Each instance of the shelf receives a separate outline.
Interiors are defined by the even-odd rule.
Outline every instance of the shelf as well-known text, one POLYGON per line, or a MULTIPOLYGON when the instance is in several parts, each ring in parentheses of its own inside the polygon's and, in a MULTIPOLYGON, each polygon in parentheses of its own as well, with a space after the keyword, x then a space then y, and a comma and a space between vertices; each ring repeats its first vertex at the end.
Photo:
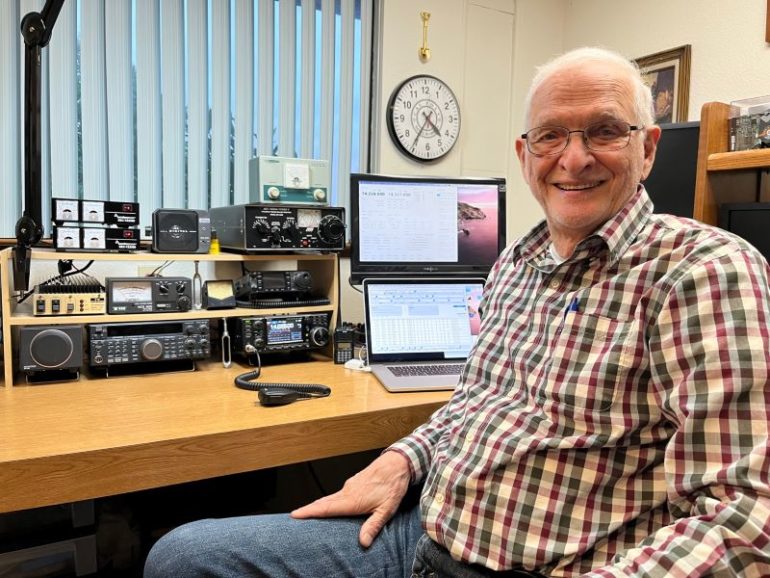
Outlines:
MULTIPOLYGON (((12 291, 13 280, 12 247, 0 251, 0 277, 2 281, 2 318, 3 342, 1 347, 3 358, 2 384, 8 388, 17 384, 15 380, 21 380, 21 375, 17 376, 20 353, 18 342, 22 333, 28 337, 32 332, 23 332, 18 328, 73 325, 134 323, 139 324, 154 322, 176 322, 188 320, 215 320, 227 318, 330 313, 329 331, 336 326, 339 293, 338 256, 334 253, 293 253, 277 252, 266 254, 221 253, 217 254, 180 254, 154 253, 146 251, 126 253, 60 252, 50 248, 34 248, 31 252, 31 265, 43 264, 50 269, 57 260, 65 259, 122 263, 147 261, 182 261, 187 262, 202 261, 216 263, 258 262, 267 264, 280 263, 291 263, 286 269, 302 268, 312 273, 314 294, 329 299, 329 305, 300 305, 291 307, 283 306, 267 308, 200 309, 181 312, 115 315, 103 314, 46 316, 33 316, 31 301, 17 302, 17 296, 12 291)), ((329 345, 325 350, 327 355, 331 354, 329 345)), ((39 355, 42 349, 36 351, 39 355)))
POLYGON ((7 320, 8 326, 57 325, 76 325, 96 323, 113 323, 159 321, 177 321, 195 319, 212 319, 271 315, 282 314, 327 312, 335 309, 332 304, 325 305, 275 308, 242 308, 215 310, 200 309, 182 312, 164 313, 132 314, 109 315, 105 314, 85 315, 35 316, 29 314, 16 312, 7 320))
POLYGON ((760 149, 756 150, 740 151, 713 153, 708 156, 708 161, 707 168, 709 172, 748 169, 757 169, 770 168, 770 149, 760 149))
POLYGON ((157 253, 146 251, 139 251, 131 253, 81 252, 65 252, 42 248, 36 248, 31 251, 32 260, 88 260, 111 261, 161 261, 165 260, 180 261, 233 262, 252 261, 284 261, 288 260, 303 261, 313 260, 322 261, 331 261, 335 260, 336 255, 331 253, 296 253, 290 254, 283 252, 264 254, 246 254, 223 252, 216 254, 179 254, 157 253))

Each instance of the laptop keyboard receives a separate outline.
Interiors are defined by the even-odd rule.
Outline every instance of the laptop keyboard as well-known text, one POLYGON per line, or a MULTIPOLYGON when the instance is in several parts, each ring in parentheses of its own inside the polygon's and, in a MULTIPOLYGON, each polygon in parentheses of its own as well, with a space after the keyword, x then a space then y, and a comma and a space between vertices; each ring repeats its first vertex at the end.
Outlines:
POLYGON ((460 375, 463 365, 461 364, 427 364, 425 365, 415 365, 393 366, 388 366, 388 369, 395 375, 400 377, 405 376, 422 376, 445 375, 460 375))

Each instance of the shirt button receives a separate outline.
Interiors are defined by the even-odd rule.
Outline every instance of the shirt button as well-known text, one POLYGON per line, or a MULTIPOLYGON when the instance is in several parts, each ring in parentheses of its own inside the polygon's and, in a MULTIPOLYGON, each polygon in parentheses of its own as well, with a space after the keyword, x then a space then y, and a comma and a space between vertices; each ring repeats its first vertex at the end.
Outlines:
POLYGON ((439 504, 443 504, 445 499, 443 495, 444 494, 439 494, 435 496, 435 501, 439 504))
POLYGON ((550 284, 550 286, 552 289, 556 289, 560 286, 560 282, 557 280, 552 280, 550 284))

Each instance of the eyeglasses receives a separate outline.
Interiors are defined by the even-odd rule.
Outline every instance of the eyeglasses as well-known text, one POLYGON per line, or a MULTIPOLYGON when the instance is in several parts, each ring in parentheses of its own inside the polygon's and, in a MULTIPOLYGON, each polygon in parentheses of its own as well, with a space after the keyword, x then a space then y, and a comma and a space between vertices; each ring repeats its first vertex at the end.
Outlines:
POLYGON ((582 133, 582 141, 588 149, 597 152, 603 152, 619 150, 628 146, 632 131, 643 130, 643 126, 631 125, 623 121, 615 120, 607 120, 594 123, 581 130, 572 130, 559 126, 542 126, 534 128, 521 135, 526 142, 529 152, 537 156, 548 156, 560 154, 567 148, 571 133, 582 133))

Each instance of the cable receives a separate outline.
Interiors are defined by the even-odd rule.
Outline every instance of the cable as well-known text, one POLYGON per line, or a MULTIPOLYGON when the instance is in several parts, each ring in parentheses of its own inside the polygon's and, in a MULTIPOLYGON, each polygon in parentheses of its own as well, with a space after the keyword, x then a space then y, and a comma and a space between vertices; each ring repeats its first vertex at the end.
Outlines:
MULTIPOLYGON (((17 298, 17 303, 22 303, 37 291, 39 286, 50 285, 58 281, 63 280, 67 277, 79 274, 84 274, 87 269, 92 266, 95 260, 91 260, 81 268, 74 267, 72 260, 60 260, 57 264, 59 275, 55 276, 44 281, 40 284, 17 298)), ((94 278, 89 275, 86 276, 93 279, 99 286, 103 291, 106 288, 94 278)))
POLYGON ((260 403, 265 406, 285 405, 295 401, 320 397, 326 397, 331 394, 331 390, 327 385, 306 383, 279 383, 271 382, 257 383, 253 382, 261 375, 261 359, 257 350, 249 351, 256 359, 256 370, 236 376, 234 382, 237 387, 251 391, 257 391, 260 403))
POLYGON ((352 277, 348 277, 348 282, 350 287, 354 290, 360 293, 363 293, 362 289, 359 289, 352 281, 352 277))

